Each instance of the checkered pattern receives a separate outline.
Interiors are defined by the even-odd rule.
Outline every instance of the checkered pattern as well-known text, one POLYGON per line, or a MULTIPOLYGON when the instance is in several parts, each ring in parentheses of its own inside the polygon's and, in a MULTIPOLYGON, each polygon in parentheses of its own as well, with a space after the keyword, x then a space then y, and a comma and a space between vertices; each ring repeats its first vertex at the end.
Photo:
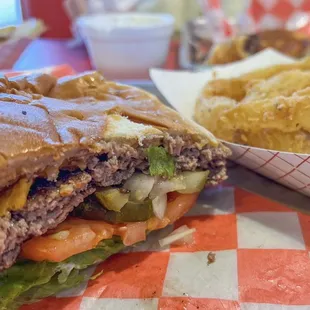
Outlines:
POLYGON ((234 155, 230 158, 237 163, 242 165, 252 170, 288 187, 305 195, 310 196, 310 156, 298 154, 273 151, 244 146, 225 142, 232 151, 234 155))
POLYGON ((302 12, 306 13, 310 11, 310 1, 306 0, 251 0, 248 8, 247 15, 249 20, 256 29, 256 30, 260 30, 270 28, 275 28, 284 27, 288 25, 288 23, 292 22, 299 17, 302 12))
POLYGON ((237 29, 233 29, 225 17, 222 9, 221 8, 221 0, 198 0, 201 4, 201 6, 207 18, 218 25, 222 29, 217 31, 223 33, 227 36, 233 34, 235 30, 248 33, 254 32, 266 29, 282 28, 299 29, 307 33, 310 33, 310 0, 246 0, 247 5, 244 12, 237 23, 238 25, 237 29))
MULTIPOLYGON (((289 209, 279 204, 240 189, 227 185, 205 190, 200 196, 196 206, 184 217, 175 223, 174 227, 168 227, 151 235, 148 242, 112 257, 102 264, 88 269, 84 274, 90 279, 91 275, 103 271, 103 275, 95 280, 90 280, 79 287, 63 292, 56 297, 48 298, 36 304, 23 306, 21 310, 124 310, 175 310, 213 309, 270 310, 303 310, 310 309, 310 266, 309 262, 310 240, 310 216, 289 209), (159 247, 158 240, 169 234, 172 230, 184 224, 196 229, 194 236, 195 241, 192 245, 159 247), (217 255, 214 264, 208 264, 208 255, 211 251, 217 255)), ((239 146, 233 149, 235 160, 246 162, 252 155, 257 157, 255 169, 258 171, 268 167, 270 163, 284 171, 279 177, 289 172, 288 164, 293 165, 292 178, 310 163, 309 158, 298 158, 291 154, 282 155, 278 153, 259 150, 239 146), (280 166, 283 159, 286 166, 280 166)), ((47 71, 57 76, 72 74, 72 69, 61 66, 47 71)))
POLYGON ((210 22, 210 26, 214 28, 212 30, 214 39, 220 40, 221 38, 226 37, 231 35, 233 31, 231 26, 229 22, 225 17, 223 10, 221 8, 221 1, 219 0, 198 0, 204 13, 206 17, 210 22))
POLYGON ((117 254, 95 268, 88 270, 89 275, 103 271, 103 275, 73 290, 67 291, 56 297, 50 298, 30 306, 23 306, 22 310, 60 309, 73 310, 85 310, 160 309, 165 310, 180 309, 242 309, 246 310, 263 309, 277 310, 278 309, 310 309, 310 266, 309 261, 310 239, 310 216, 301 214, 269 200, 237 188, 227 186, 207 190, 201 195, 197 204, 188 215, 179 220, 174 226, 155 233, 147 243, 124 253, 117 254), (157 240, 170 233, 174 229, 184 224, 196 229, 193 244, 184 246, 171 246, 160 250, 157 240), (211 251, 216 254, 215 262, 208 265, 208 255, 211 251))

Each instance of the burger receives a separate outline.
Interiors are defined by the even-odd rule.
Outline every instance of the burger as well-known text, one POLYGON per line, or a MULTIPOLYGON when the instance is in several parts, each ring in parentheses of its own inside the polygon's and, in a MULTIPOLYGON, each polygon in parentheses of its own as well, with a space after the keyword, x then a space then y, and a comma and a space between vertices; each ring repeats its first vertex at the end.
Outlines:
POLYGON ((225 161, 230 152, 205 129, 181 117, 178 113, 162 104, 156 97, 139 89, 105 80, 99 73, 85 73, 81 75, 58 79, 46 74, 24 76, 11 79, 1 78, 0 85, 0 309, 14 309, 25 303, 30 303, 75 286, 84 281, 83 270, 104 260, 127 247, 144 241, 151 231, 161 229, 173 223, 185 214, 195 203, 200 191, 207 185, 212 186, 226 179, 225 161))

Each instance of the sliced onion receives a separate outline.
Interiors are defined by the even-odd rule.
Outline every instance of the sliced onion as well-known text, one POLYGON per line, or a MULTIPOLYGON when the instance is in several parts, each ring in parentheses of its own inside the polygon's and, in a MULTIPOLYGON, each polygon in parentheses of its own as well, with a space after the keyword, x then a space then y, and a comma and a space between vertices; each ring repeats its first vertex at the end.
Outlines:
POLYGON ((185 225, 183 226, 182 226, 170 234, 166 237, 160 240, 159 241, 160 246, 163 247, 171 244, 181 240, 186 241, 183 239, 193 234, 196 230, 195 228, 190 229, 185 225), (182 231, 180 231, 180 228, 182 228, 182 231))
POLYGON ((162 179, 155 183, 149 195, 150 199, 154 199, 155 197, 175 191, 183 190, 186 188, 185 184, 184 179, 182 176, 178 176, 169 180, 162 180, 162 179))
POLYGON ((146 199, 151 191, 153 187, 155 181, 155 177, 150 176, 140 173, 136 173, 129 179, 125 182, 124 187, 125 189, 130 190, 130 199, 136 201, 142 201, 146 199))
POLYGON ((167 206, 167 194, 162 194, 162 195, 155 197, 152 201, 153 210, 154 214, 157 218, 162 219, 164 218, 167 206))
POLYGON ((183 181, 185 185, 185 189, 178 190, 178 192, 185 194, 187 194, 199 192, 203 189, 206 183, 208 176, 210 172, 208 171, 198 171, 194 172, 186 171, 188 172, 184 172, 180 175, 183 177, 183 181))
MULTIPOLYGON (((174 242, 173 241, 173 245, 179 245, 192 244, 194 240, 193 237, 193 233, 191 233, 178 240, 174 242)), ((189 230, 189 227, 187 225, 183 225, 173 231, 170 235, 175 235, 180 233, 185 232, 189 230)))

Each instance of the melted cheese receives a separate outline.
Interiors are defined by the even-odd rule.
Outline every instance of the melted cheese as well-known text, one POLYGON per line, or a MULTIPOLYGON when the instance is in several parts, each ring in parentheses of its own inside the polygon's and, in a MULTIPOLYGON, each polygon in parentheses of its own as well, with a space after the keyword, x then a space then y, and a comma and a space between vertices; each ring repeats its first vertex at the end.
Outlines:
POLYGON ((12 186, 0 194, 0 216, 6 215, 5 214, 9 211, 15 211, 20 210, 25 206, 30 188, 33 182, 26 179, 27 178, 22 178, 16 183, 12 186))

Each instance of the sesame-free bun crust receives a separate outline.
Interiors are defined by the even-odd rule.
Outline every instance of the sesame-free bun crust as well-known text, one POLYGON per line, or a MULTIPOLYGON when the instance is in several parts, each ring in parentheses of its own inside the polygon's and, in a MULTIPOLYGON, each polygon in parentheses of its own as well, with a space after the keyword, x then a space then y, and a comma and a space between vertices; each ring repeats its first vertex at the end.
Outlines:
POLYGON ((105 142, 113 141, 134 146, 143 145, 144 140, 155 137, 159 139, 168 134, 185 136, 201 147, 208 144, 214 147, 223 147, 207 130, 184 119, 176 112, 162 104, 156 97, 140 89, 104 80, 101 74, 94 72, 57 80, 51 76, 46 74, 33 75, 14 78, 9 80, 5 78, 0 79, 0 189, 11 184, 22 176, 41 176, 51 179, 57 176, 59 169, 72 158, 76 158, 82 153, 88 152, 100 155, 105 142))

